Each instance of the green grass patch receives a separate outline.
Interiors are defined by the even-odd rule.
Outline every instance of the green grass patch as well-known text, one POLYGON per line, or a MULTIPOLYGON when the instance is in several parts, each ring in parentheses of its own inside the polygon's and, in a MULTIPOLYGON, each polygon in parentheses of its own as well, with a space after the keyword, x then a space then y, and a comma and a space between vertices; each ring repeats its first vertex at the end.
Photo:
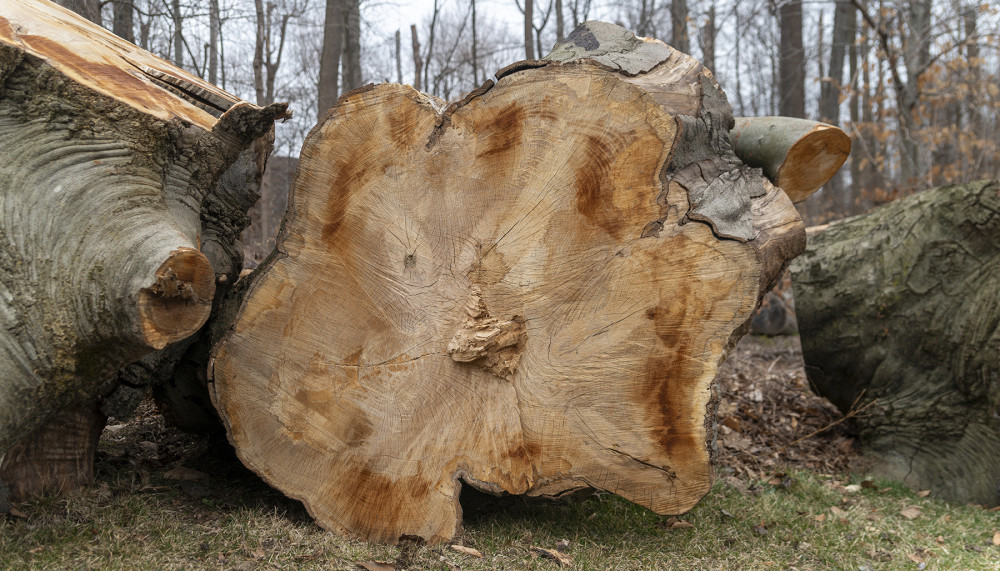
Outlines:
POLYGON ((676 569, 680 570, 847 569, 851 570, 932 569, 1000 569, 1000 547, 993 544, 994 533, 1000 529, 1000 513, 921 497, 896 484, 878 481, 859 489, 860 480, 839 480, 808 473, 798 473, 746 486, 737 482, 718 482, 699 505, 681 518, 664 518, 609 494, 551 502, 508 500, 505 507, 482 511, 467 519, 465 533, 457 541, 482 552, 481 559, 445 547, 419 545, 381 546, 342 538, 317 527, 298 504, 267 490, 200 501, 176 489, 163 493, 141 493, 131 488, 112 489, 107 483, 68 498, 42 500, 17 507, 28 517, 0 517, 0 569, 358 569, 359 562, 382 561, 401 569, 556 569, 560 564, 531 548, 555 549, 565 539, 572 569, 676 569))

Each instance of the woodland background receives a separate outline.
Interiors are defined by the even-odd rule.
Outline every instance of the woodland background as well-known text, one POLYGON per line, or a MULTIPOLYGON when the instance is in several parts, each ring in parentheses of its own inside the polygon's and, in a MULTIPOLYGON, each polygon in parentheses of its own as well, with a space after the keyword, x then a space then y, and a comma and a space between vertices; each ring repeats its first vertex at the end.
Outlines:
POLYGON ((277 128, 276 146, 253 225, 245 236, 250 266, 271 250, 273 235, 283 213, 289 180, 302 139, 340 94, 370 82, 403 82, 447 100, 458 99, 513 61, 541 57, 579 23, 590 18, 613 21, 641 35, 659 38, 701 60, 717 77, 738 116, 781 115, 816 119, 840 126, 853 138, 853 155, 838 175, 800 208, 807 224, 816 224, 865 211, 893 199, 934 186, 1000 176, 1000 5, 972 0, 434 0, 426 15, 406 29, 386 29, 387 14, 419 14, 412 4, 382 0, 58 0, 63 5, 242 98, 262 104, 288 100, 295 118, 277 128), (524 29, 514 29, 501 14, 519 14, 524 29))

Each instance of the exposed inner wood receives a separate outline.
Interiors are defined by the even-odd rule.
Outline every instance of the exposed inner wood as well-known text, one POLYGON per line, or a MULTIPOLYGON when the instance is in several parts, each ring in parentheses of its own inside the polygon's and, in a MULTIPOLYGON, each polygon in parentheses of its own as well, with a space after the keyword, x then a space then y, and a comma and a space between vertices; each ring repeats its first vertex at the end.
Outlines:
POLYGON ((851 151, 851 138, 838 127, 810 120, 785 117, 754 117, 750 118, 738 118, 731 134, 734 149, 737 155, 750 166, 759 167, 772 182, 784 190, 795 203, 802 202, 831 179, 845 162, 851 151))
POLYGON ((698 115, 704 80, 714 84, 688 57, 675 52, 649 75, 686 77, 694 86, 665 86, 652 95, 635 79, 587 62, 525 66, 441 113, 440 103, 403 85, 379 85, 343 98, 305 144, 277 256, 256 273, 232 333, 215 348, 212 394, 242 461, 275 486, 303 502, 320 524, 338 531, 379 541, 395 541, 404 533, 441 541, 459 532, 458 480, 492 492, 556 495, 587 486, 609 490, 661 513, 680 513, 692 507, 711 485, 712 381, 735 332, 751 318, 763 280, 760 235, 802 235, 802 224, 787 198, 759 176, 752 192, 721 184, 701 196, 714 206, 704 215, 726 229, 730 210, 746 217, 742 239, 721 239, 710 224, 690 221, 690 195, 715 181, 715 170, 666 184, 672 155, 684 144, 687 169, 716 154, 718 174, 743 168, 728 147, 727 103, 717 119, 689 117, 689 136, 680 142, 679 118, 656 97, 675 98, 698 115))
POLYGON ((127 42, 100 26, 84 19, 54 3, 35 0, 5 0, 0 18, 0 42, 9 44, 41 58, 73 80, 98 92, 128 104, 140 111, 161 119, 179 118, 205 129, 211 129, 220 113, 240 100, 191 74, 127 42), (172 86, 165 90, 163 81, 172 86))
POLYGON ((138 300, 142 331, 149 346, 160 349, 173 342, 190 336, 204 324, 210 313, 215 292, 215 273, 211 264, 201 252, 187 247, 173 251, 156 272, 154 283, 140 292, 138 300))

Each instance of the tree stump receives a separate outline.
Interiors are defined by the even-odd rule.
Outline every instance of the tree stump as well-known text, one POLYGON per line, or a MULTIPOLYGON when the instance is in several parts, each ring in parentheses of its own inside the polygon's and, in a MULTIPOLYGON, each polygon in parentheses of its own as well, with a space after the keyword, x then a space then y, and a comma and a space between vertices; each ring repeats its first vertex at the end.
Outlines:
POLYGON ((608 490, 662 514, 683 513, 710 488, 716 399, 712 386, 719 364, 741 336, 761 296, 804 245, 804 227, 788 197, 734 155, 730 145, 731 109, 710 73, 694 60, 655 40, 639 40, 618 26, 588 21, 552 52, 552 61, 525 61, 497 72, 497 79, 450 106, 403 85, 371 86, 346 94, 310 134, 303 149, 277 251, 253 276, 231 333, 215 347, 211 392, 241 461, 278 489, 301 501, 323 527, 371 540, 393 542, 407 534, 439 542, 460 532, 460 483, 489 492, 555 497, 587 486, 608 490))
POLYGON ((926 191, 834 224, 811 238, 806 253, 792 264, 797 316, 806 369, 815 392, 831 400, 844 413, 865 408, 853 421, 867 455, 878 461, 877 471, 950 500, 997 505, 1000 480, 1000 215, 1000 185, 995 180, 926 191))
MULTIPOLYGON (((89 411, 101 419, 93 402, 109 388, 109 380, 120 366, 197 332, 210 314, 218 275, 225 274, 202 252, 224 250, 227 232, 237 236, 242 227, 225 230, 243 217, 249 205, 217 189, 216 183, 241 152, 287 112, 282 104, 262 109, 222 92, 66 10, 43 0, 8 0, 0 17, 0 210, 0 452, 3 478, 20 473, 62 473, 53 467, 22 472, 11 463, 28 456, 52 435, 65 449, 51 452, 50 461, 81 462, 70 453, 86 453, 91 435, 69 438, 87 430, 64 431, 61 421, 44 434, 46 421, 71 407, 67 422, 75 426, 100 426, 100 419, 89 424, 72 415, 89 411), (3 455, 18 442, 18 454, 3 455)), ((39 492, 66 486, 67 477, 18 483, 12 490, 39 492)))

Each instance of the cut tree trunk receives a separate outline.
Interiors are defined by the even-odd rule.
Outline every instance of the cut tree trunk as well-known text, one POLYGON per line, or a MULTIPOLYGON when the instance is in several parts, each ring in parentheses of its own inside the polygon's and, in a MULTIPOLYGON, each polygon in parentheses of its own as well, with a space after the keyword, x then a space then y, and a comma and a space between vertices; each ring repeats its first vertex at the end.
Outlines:
MULTIPOLYGON (((44 425, 66 408, 88 407, 114 385, 109 381, 120 366, 195 333, 211 312, 217 281, 228 269, 214 266, 215 252, 234 246, 219 244, 235 238, 243 226, 229 228, 247 212, 240 202, 220 190, 216 183, 241 152, 286 113, 283 105, 261 109, 228 95, 64 9, 43 0, 7 0, 0 16, 0 203, 0 415, 0 464, 5 475, 21 473, 11 464, 28 456, 4 452, 39 450, 35 443, 61 431, 44 425)), ((11 484, 12 490, 42 492, 52 487, 41 480, 11 484)), ((77 451, 86 452, 88 436, 77 439, 77 451)), ((49 467, 34 473, 58 473, 49 467)))
POLYGON ((737 159, 730 147, 731 109, 710 74, 693 59, 654 40, 640 40, 618 26, 588 21, 555 48, 550 60, 517 63, 460 102, 448 106, 407 86, 382 84, 344 96, 305 142, 277 252, 255 272, 231 333, 214 348, 212 396, 241 460, 271 484, 302 502, 323 527, 367 539, 392 542, 407 534, 439 542, 460 532, 459 481, 483 491, 553 497, 589 486, 608 490, 665 515, 689 510, 710 487, 716 399, 712 386, 719 364, 744 331, 760 297, 804 245, 804 227, 787 196, 737 159))
POLYGON ((784 190, 795 204, 804 201, 834 176, 849 156, 851 148, 851 138, 838 127, 814 121, 789 117, 737 118, 735 127, 730 134, 735 152, 748 165, 761 168, 770 181, 784 190))
POLYGON ((792 265, 797 315, 807 373, 815 391, 830 400, 844 412, 865 409, 853 419, 867 454, 878 461, 877 469, 882 473, 954 501, 997 505, 1000 479, 1000 285, 1000 182, 982 182, 924 192, 886 205, 863 215, 833 224, 811 238, 806 253, 792 265))

